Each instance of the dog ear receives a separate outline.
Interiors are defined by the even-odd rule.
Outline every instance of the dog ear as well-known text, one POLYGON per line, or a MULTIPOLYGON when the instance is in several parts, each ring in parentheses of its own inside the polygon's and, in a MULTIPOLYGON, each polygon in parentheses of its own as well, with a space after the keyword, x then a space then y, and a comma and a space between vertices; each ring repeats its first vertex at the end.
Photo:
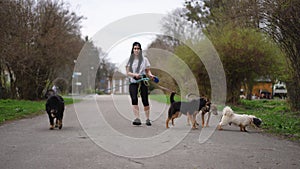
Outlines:
POLYGON ((261 119, 255 117, 253 118, 253 122, 256 126, 260 126, 262 122, 261 119))
POLYGON ((50 96, 55 95, 55 93, 53 89, 48 89, 46 92, 44 97, 46 98, 44 99, 48 99, 50 96))
POLYGON ((225 109, 225 112, 223 114, 228 117, 229 117, 233 116, 234 112, 233 111, 230 107, 226 107, 222 110, 224 111, 225 109))

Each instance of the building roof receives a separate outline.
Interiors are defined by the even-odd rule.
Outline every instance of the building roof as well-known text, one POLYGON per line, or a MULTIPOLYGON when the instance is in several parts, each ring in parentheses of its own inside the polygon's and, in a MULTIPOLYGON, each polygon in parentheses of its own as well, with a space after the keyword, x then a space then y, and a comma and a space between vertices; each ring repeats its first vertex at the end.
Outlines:
POLYGON ((271 83, 272 81, 270 78, 266 78, 263 77, 255 79, 255 82, 266 82, 271 83))
POLYGON ((116 79, 122 79, 128 77, 126 75, 118 71, 115 71, 113 75, 113 78, 116 79))

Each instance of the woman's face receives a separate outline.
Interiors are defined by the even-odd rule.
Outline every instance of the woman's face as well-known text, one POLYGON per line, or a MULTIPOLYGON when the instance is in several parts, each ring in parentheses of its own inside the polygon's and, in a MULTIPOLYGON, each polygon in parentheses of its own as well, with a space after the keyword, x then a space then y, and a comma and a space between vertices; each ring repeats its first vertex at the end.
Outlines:
POLYGON ((140 51, 140 49, 139 45, 135 45, 133 48, 134 54, 136 56, 138 56, 140 51))

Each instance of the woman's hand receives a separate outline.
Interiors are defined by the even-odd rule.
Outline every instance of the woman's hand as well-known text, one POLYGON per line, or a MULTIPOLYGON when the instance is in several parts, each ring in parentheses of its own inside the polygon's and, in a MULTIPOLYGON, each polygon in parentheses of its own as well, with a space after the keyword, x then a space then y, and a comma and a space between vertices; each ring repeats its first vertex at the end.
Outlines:
POLYGON ((142 77, 138 74, 134 74, 133 77, 136 81, 137 80, 141 78, 142 77))
POLYGON ((151 74, 150 73, 149 77, 152 81, 153 80, 155 76, 151 74))

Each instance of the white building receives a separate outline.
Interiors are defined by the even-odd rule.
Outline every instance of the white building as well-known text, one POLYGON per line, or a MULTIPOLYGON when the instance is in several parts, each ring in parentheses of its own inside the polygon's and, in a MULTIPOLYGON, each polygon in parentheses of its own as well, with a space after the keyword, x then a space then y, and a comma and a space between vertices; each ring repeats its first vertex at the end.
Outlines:
POLYGON ((107 85, 109 89, 108 88, 107 93, 114 94, 127 94, 128 92, 128 86, 129 84, 128 79, 126 75, 118 71, 116 71, 113 75, 111 79, 106 82, 108 83, 107 85))

